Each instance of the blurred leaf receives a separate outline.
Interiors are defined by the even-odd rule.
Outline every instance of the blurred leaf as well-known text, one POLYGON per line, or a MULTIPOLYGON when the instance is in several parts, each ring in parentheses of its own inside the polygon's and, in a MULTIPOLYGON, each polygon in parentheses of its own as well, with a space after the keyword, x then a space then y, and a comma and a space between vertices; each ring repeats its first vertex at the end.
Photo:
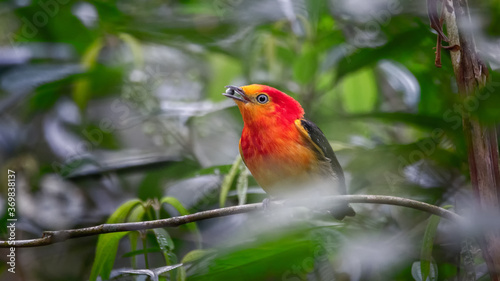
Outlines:
POLYGON ((293 77, 296 82, 302 84, 306 84, 311 82, 315 75, 318 68, 318 55, 315 48, 312 46, 304 46, 302 52, 299 57, 294 60, 293 69, 293 77))
MULTIPOLYGON (((153 253, 162 252, 162 249, 161 249, 157 247, 151 247, 153 248, 148 248, 144 249, 134 250, 126 253, 121 256, 124 257, 131 257, 133 258, 138 255, 143 255, 147 253, 153 253)), ((132 232, 129 234, 130 236, 135 233, 137 234, 139 232, 132 232)))
POLYGON ((74 5, 63 2, 56 3, 52 2, 34 1, 29 1, 28 6, 22 5, 18 5, 23 7, 17 8, 15 11, 22 23, 19 26, 19 30, 15 37, 17 42, 51 42, 69 44, 76 50, 81 53, 85 50, 89 43, 92 41, 96 31, 88 28, 83 24, 81 20, 76 17, 73 12, 74 5))
MULTIPOLYGON (((477 95, 473 98, 468 98, 458 105, 464 107, 472 116, 477 116, 482 123, 494 126, 500 123, 500 112, 498 109, 500 105, 500 73, 497 71, 490 71, 490 80, 487 84, 485 88, 481 89, 477 95)), ((453 106, 457 107, 457 103, 453 106)))
POLYGON ((144 59, 141 44, 138 40, 131 35, 126 33, 120 33, 119 36, 129 47, 131 51, 134 58, 134 61, 135 67, 140 69, 143 68, 144 64, 144 59))
MULTIPOLYGON (((86 106, 88 101, 92 95, 90 85, 90 81, 88 77, 82 77, 76 81, 74 87, 73 98, 75 102, 79 107, 82 111, 86 106)), ((83 68, 87 71, 93 68, 97 61, 100 52, 103 46, 101 38, 97 38, 88 48, 82 57, 81 62, 83 68)))
POLYGON ((246 202, 246 198, 248 187, 248 175, 249 175, 246 167, 244 163, 240 162, 240 169, 239 167, 240 172, 238 176, 236 187, 237 188, 238 200, 238 205, 244 205, 246 202))
POLYGON ((34 94, 29 101, 30 105, 30 110, 28 110, 32 112, 39 111, 45 111, 50 109, 54 106, 61 96, 61 83, 59 80, 58 82, 48 83, 44 84, 36 89, 34 94))
POLYGON ((445 134, 449 137, 455 140, 462 135, 461 130, 458 129, 461 127, 461 123, 457 123, 460 127, 453 127, 455 123, 451 123, 450 120, 444 119, 443 116, 436 116, 403 112, 370 112, 372 113, 360 114, 354 114, 344 117, 350 119, 357 119, 372 118, 381 120, 392 123, 402 123, 426 130, 432 134, 437 133, 433 130, 443 130, 445 134))
POLYGON ((426 279, 423 279, 422 276, 421 265, 420 261, 417 261, 413 263, 411 271, 413 277, 415 281, 437 281, 438 273, 437 274, 438 269, 436 264, 433 261, 431 264, 429 275, 426 279))
POLYGON ((352 72, 354 72, 364 67, 373 65, 380 60, 384 58, 391 58, 395 59, 398 55, 407 54, 418 49, 420 42, 428 36, 427 28, 420 26, 419 27, 406 31, 395 36, 382 47, 358 49, 352 54, 344 57, 338 62, 337 70, 336 81, 340 81, 344 76, 352 72))
POLYGON ((185 178, 193 175, 195 170, 199 169, 199 164, 192 160, 188 159, 184 159, 181 161, 177 161, 169 162, 166 166, 155 169, 149 169, 141 183, 137 191, 137 195, 141 200, 145 200, 153 198, 161 198, 163 195, 165 184, 169 181, 177 179, 185 178))
POLYGON ((138 188, 137 195, 141 200, 144 200, 156 198, 161 198, 163 195, 163 180, 167 179, 167 176, 165 176, 164 169, 154 169, 154 170, 147 172, 144 177, 138 188))
MULTIPOLYGON (((99 235, 96 249, 96 253, 89 280, 95 281, 99 275, 104 279, 108 279, 112 270, 118 247, 119 241, 130 232, 119 232, 117 233, 111 233, 99 235)), ((126 202, 116 209, 114 213, 109 217, 106 223, 109 224, 125 222, 128 216, 134 208, 141 204, 141 201, 137 199, 133 199, 126 202)))
POLYGON ((80 110, 82 110, 86 107, 87 103, 90 98, 90 81, 86 78, 81 78, 76 81, 75 80, 74 87, 73 98, 76 104, 79 106, 80 110))
POLYGON ((184 266, 182 266, 181 268, 180 266, 177 277, 177 281, 185 281, 186 279, 186 270, 184 266))
POLYGON ((168 19, 163 16, 154 16, 146 18, 141 18, 134 15, 127 21, 117 26, 116 28, 133 36, 139 40, 146 42, 160 43, 168 46, 172 46, 184 50, 187 44, 198 44, 211 51, 218 53, 235 53, 235 50, 221 48, 217 41, 233 35, 236 27, 233 23, 222 23, 213 25, 209 18, 202 17, 197 20, 193 20, 187 21, 183 18, 169 17, 168 19))
MULTIPOLYGON (((440 82, 450 80, 450 72, 444 72, 444 71, 437 74, 426 69, 422 70, 420 74, 417 70, 413 69, 412 72, 418 80, 420 88, 420 100, 418 104, 418 112, 423 115, 429 115, 443 118, 442 114, 448 107, 450 96, 453 95, 451 87, 451 83, 442 83, 440 82)), ((447 64, 443 64, 443 68, 447 68, 447 64)), ((433 63, 432 61, 428 63, 433 63)))
POLYGON ((96 141, 96 139, 91 139, 89 140, 93 143, 92 144, 100 148, 112 150, 116 150, 120 148, 120 144, 118 140, 113 133, 102 129, 99 125, 94 123, 90 123, 82 129, 80 128, 78 129, 80 133, 83 132, 86 136, 92 132, 99 132, 99 137, 96 141))
POLYGON ((350 113, 360 113, 374 111, 377 100, 378 92, 373 69, 369 68, 364 68, 348 75, 348 76, 343 79, 342 84, 342 100, 346 111, 350 113))
POLYGON ((213 54, 208 57, 210 65, 210 70, 211 75, 208 86, 208 96, 211 100, 218 101, 223 100, 226 98, 221 94, 225 92, 225 87, 239 75, 241 74, 241 63, 233 58, 229 56, 221 54, 213 54))
POLYGON ((240 156, 241 155, 238 155, 233 163, 231 168, 229 172, 225 177, 221 186, 220 196, 219 199, 220 203, 219 205, 221 208, 225 206, 227 195, 230 189, 238 171, 242 160, 240 156))
POLYGON ((257 243, 249 245, 241 245, 241 247, 227 251, 220 251, 214 256, 208 255, 200 261, 200 266, 193 267, 193 272, 188 275, 187 280, 237 280, 241 281, 252 280, 281 280, 299 275, 303 278, 312 268, 313 264, 305 268, 301 266, 305 259, 312 256, 315 248, 311 240, 304 237, 304 232, 299 234, 295 233, 284 235, 279 235, 273 239, 257 239, 257 243), (300 268, 299 273, 292 270, 297 264, 300 268))
POLYGON ((189 176, 191 177, 204 175, 219 174, 228 174, 232 167, 232 164, 227 164, 229 165, 219 165, 201 169, 194 172, 190 175, 189 176))
POLYGON ((92 98, 98 98, 114 96, 121 86, 123 81, 124 71, 123 67, 112 66, 108 66, 97 64, 84 75, 90 82, 91 87, 92 91, 92 98))
POLYGON ((215 253, 215 250, 210 249, 210 250, 204 249, 206 250, 196 249, 189 252, 185 255, 181 261, 181 263, 188 263, 196 261, 208 255, 215 253))
MULTIPOLYGON (((436 280, 436 276, 432 276, 431 274, 432 252, 434 243, 434 239, 437 233, 437 228, 440 221, 440 217, 435 215, 431 215, 425 231, 421 249, 420 262, 421 276, 422 280, 427 280, 428 276, 432 280, 436 280)), ((435 272, 437 272, 437 267, 435 272)))

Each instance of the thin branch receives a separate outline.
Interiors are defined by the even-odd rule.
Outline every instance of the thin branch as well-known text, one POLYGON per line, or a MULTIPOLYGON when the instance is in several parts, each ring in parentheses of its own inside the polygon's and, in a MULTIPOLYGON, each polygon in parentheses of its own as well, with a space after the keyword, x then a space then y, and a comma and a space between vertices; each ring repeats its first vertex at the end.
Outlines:
MULTIPOLYGON (((104 224, 96 226, 84 228, 55 231, 45 231, 42 238, 24 240, 4 241, 0 241, 0 248, 19 247, 34 247, 43 246, 65 241, 69 239, 96 235, 108 233, 151 229, 169 227, 174 227, 197 221, 214 218, 250 212, 263 209, 262 203, 251 204, 236 206, 204 211, 188 215, 150 221, 109 224, 104 224)), ((319 200, 320 205, 328 203, 330 205, 340 202, 359 203, 368 203, 394 205, 416 209, 451 220, 459 222, 463 218, 455 213, 439 207, 414 200, 399 197, 375 195, 340 195, 336 196, 326 197, 319 200)), ((271 201, 271 207, 292 203, 296 205, 299 203, 308 203, 304 201, 289 201, 271 201)))

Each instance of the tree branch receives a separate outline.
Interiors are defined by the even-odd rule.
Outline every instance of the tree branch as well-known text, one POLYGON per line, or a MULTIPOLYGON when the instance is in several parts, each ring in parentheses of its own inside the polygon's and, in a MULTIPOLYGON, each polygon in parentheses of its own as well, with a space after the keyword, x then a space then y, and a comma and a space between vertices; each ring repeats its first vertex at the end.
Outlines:
MULTIPOLYGON (((4 241, 0 241, 0 248, 19 247, 35 247, 48 245, 74 238, 90 236, 101 234, 117 232, 141 230, 168 227, 174 227, 202 220, 250 212, 263 209, 262 203, 251 204, 236 206, 204 211, 188 215, 150 221, 122 223, 114 224, 104 224, 96 226, 84 228, 54 231, 46 231, 41 238, 25 240, 4 241)), ((464 218, 455 213, 439 207, 414 200, 392 196, 370 195, 340 195, 336 196, 326 197, 319 200, 321 204, 334 204, 339 202, 360 203, 368 203, 392 205, 402 206, 419 210, 451 220, 458 222, 464 218)), ((286 200, 288 201, 271 201, 271 207, 291 203, 295 205, 302 203, 308 203, 304 200, 298 201, 286 200)))

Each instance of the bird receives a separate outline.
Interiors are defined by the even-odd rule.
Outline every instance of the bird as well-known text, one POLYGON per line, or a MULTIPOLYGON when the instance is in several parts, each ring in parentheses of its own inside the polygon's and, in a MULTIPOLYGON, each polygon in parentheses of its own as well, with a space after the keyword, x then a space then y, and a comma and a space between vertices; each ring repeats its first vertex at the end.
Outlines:
MULTIPOLYGON (((223 95, 234 100, 242 116, 244 125, 239 143, 239 151, 243 161, 257 182, 267 194, 274 198, 284 199, 308 196, 322 196, 347 194, 344 173, 325 135, 316 124, 304 118, 305 113, 299 102, 283 92, 267 85, 253 84, 239 87, 235 86, 226 86, 226 90, 223 95)), ((336 219, 341 220, 346 216, 354 216, 356 211, 346 202, 342 202, 332 208, 330 212, 336 219)))

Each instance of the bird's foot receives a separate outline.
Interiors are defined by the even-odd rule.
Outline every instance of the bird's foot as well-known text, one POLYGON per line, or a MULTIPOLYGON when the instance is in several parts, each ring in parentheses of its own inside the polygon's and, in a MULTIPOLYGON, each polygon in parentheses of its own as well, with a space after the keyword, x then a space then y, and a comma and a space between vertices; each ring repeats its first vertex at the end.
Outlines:
POLYGON ((265 198, 262 202, 262 207, 264 211, 269 211, 271 206, 271 199, 267 198, 265 198))

